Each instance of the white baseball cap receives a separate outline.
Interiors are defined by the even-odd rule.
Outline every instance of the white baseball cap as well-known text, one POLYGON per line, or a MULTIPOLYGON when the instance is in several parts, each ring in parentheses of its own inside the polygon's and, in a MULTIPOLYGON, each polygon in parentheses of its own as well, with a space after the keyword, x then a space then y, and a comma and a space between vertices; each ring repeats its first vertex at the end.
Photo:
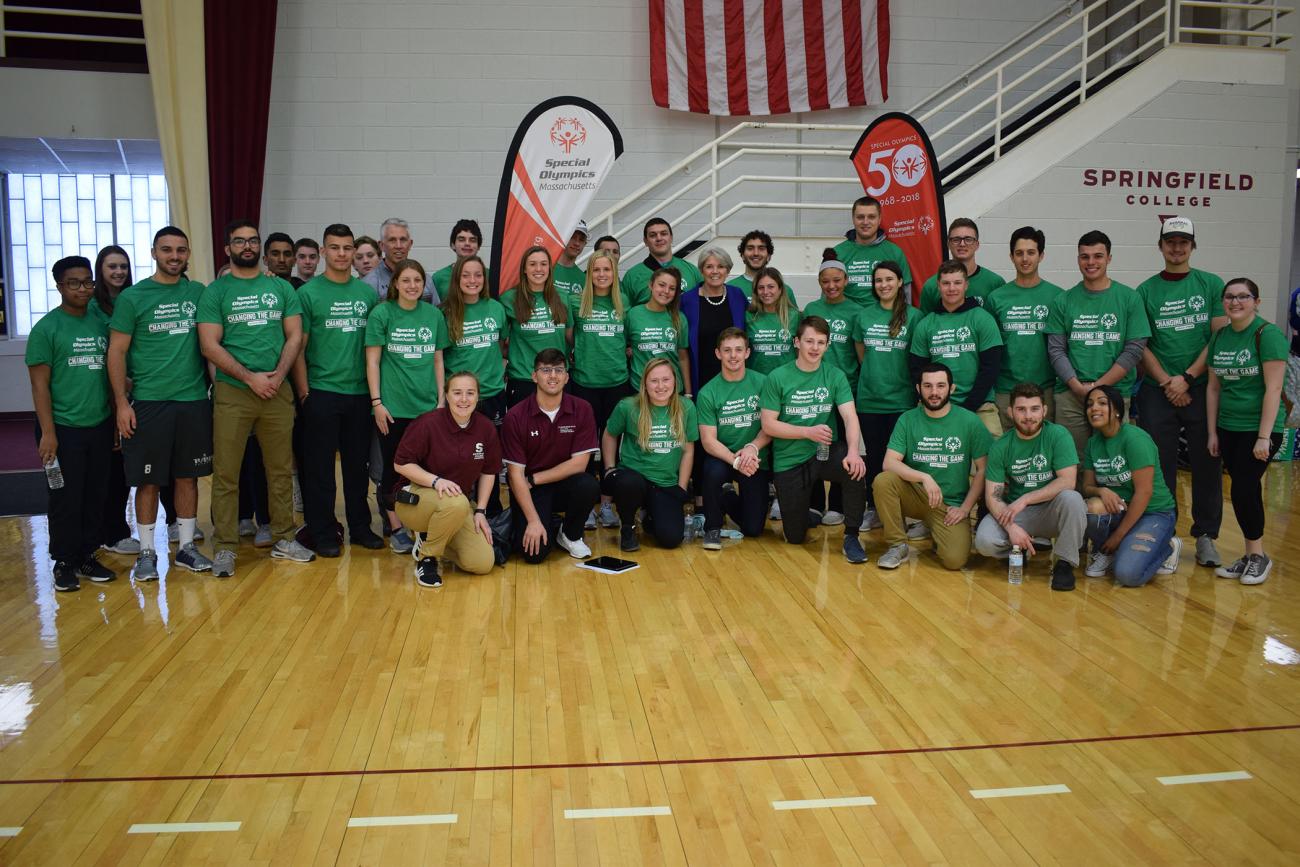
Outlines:
POLYGON ((584 236, 589 237, 590 233, 587 223, 583 220, 579 220, 573 231, 583 233, 584 236))
POLYGON ((1194 224, 1189 218, 1178 216, 1167 218, 1162 224, 1160 238, 1181 237, 1194 241, 1194 224))

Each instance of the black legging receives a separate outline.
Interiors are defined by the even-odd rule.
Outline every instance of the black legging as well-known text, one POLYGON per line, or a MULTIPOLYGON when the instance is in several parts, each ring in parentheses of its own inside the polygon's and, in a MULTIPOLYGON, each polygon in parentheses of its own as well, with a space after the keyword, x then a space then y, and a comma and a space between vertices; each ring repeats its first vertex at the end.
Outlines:
POLYGON ((656 486, 635 470, 621 466, 607 472, 602 483, 602 492, 612 497, 624 527, 633 527, 638 509, 644 507, 647 511, 647 526, 659 547, 670 549, 682 545, 685 527, 683 508, 687 495, 679 486, 656 486))
MULTIPOLYGON (((390 511, 395 509, 394 490, 400 480, 394 466, 394 459, 403 434, 413 420, 408 418, 395 418, 389 423, 387 435, 379 431, 378 438, 383 465, 382 480, 379 486, 379 505, 383 510, 390 511)), ((385 513, 383 520, 386 526, 389 520, 385 513)))
MULTIPOLYGON (((1259 461, 1252 453, 1258 435, 1256 430, 1242 432, 1230 431, 1219 428, 1218 433, 1220 454, 1225 468, 1231 480, 1231 501, 1235 516, 1245 540, 1253 542, 1262 538, 1265 525, 1265 516, 1261 480, 1269 465, 1269 461, 1259 461)), ((1275 432, 1270 436, 1269 460, 1281 446, 1283 434, 1275 432)))
POLYGON ((865 452, 864 460, 866 468, 865 482, 867 501, 871 508, 875 506, 872 486, 876 477, 882 472, 883 459, 887 450, 887 444, 902 413, 857 413, 865 452))
MULTIPOLYGON (((584 399, 592 406, 595 422, 597 442, 599 444, 608 420, 619 401, 634 393, 627 381, 617 386, 601 388, 591 388, 579 385, 571 381, 566 390, 576 397, 584 399)), ((588 464, 588 472, 600 479, 602 467, 602 453, 597 450, 588 464)))

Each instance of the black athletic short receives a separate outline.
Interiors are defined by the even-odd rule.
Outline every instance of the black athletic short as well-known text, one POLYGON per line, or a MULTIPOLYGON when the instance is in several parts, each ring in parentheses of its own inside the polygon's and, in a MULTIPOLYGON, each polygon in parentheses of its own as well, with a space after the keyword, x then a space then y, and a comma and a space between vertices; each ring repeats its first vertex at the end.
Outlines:
POLYGON ((136 432, 122 441, 122 449, 125 477, 129 485, 165 485, 177 478, 196 478, 210 475, 212 471, 212 404, 208 399, 192 401, 134 401, 132 405, 136 415, 136 432))

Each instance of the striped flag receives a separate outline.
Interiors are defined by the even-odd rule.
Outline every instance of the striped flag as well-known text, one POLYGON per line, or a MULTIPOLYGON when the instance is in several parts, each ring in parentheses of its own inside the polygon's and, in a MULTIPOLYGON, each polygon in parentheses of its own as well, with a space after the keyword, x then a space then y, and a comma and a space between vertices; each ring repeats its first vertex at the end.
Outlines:
POLYGON ((713 115, 769 115, 853 106, 878 105, 886 101, 889 39, 889 0, 650 0, 650 74, 654 101, 660 107, 713 115))

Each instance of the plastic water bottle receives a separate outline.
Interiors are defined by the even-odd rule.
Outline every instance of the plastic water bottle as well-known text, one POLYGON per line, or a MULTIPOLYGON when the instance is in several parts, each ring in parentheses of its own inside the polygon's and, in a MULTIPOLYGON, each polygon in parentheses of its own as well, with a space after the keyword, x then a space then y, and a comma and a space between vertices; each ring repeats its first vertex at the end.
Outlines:
POLYGON ((829 459, 830 449, 830 445, 827 443, 818 443, 816 450, 816 461, 824 462, 829 459))
POLYGON ((1012 585, 1018 585, 1022 584, 1023 576, 1023 566, 1024 558, 1022 549, 1018 546, 1013 546, 1008 559, 1008 582, 1012 585))
POLYGON ((47 481, 47 485, 50 490, 55 490, 62 489, 65 483, 60 464, 56 457, 44 465, 47 481))

